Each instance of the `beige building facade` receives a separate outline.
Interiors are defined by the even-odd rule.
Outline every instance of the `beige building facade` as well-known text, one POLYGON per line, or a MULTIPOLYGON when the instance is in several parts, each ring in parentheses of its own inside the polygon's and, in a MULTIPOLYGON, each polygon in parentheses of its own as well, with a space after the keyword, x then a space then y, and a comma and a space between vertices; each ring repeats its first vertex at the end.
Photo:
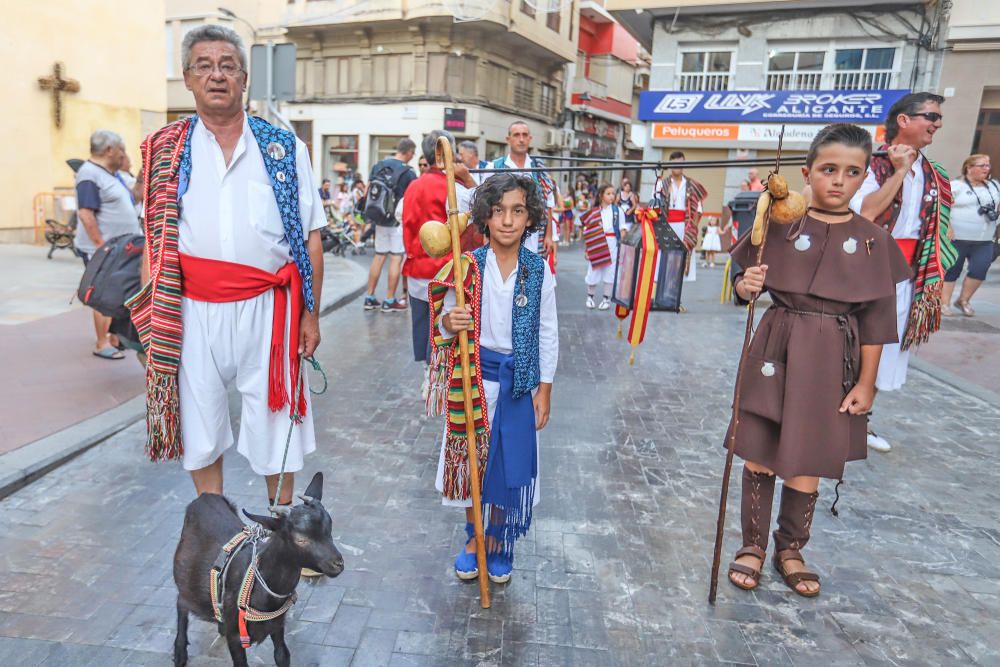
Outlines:
POLYGON ((1000 172, 1000 3, 977 0, 954 0, 945 33, 946 47, 943 57, 939 90, 947 98, 942 110, 945 117, 943 127, 936 135, 933 155, 942 161, 953 177, 959 177, 962 161, 972 153, 983 153, 991 155, 995 178, 1000 172))
POLYGON ((36 239, 35 219, 69 214, 74 203, 60 195, 73 194, 74 174, 65 160, 89 157, 89 134, 98 129, 110 129, 122 135, 133 164, 133 171, 138 171, 140 140, 164 121, 166 105, 163 58, 163 9, 159 4, 96 0, 50 0, 42 3, 13 3, 5 7, 5 19, 0 28, 0 65, 5 77, 7 135, 15 140, 8 147, 10 168, 0 183, 0 242, 31 242, 36 239), (38 79, 53 77, 55 65, 60 62, 62 87, 69 88, 55 96, 50 78, 45 89, 38 79), (56 199, 45 193, 61 193, 56 199), (55 116, 58 105, 59 126, 55 116))

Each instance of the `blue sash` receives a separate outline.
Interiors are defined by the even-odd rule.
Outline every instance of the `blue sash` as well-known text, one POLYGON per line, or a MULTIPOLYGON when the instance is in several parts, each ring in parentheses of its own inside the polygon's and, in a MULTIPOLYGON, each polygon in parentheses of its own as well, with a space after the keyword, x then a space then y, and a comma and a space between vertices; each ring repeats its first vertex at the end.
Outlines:
POLYGON ((485 513, 491 522, 486 532, 502 544, 503 553, 512 557, 514 541, 529 531, 531 521, 535 480, 537 476, 537 450, 536 421, 531 392, 514 399, 514 355, 500 353, 485 347, 480 347, 480 360, 483 379, 500 383, 500 388, 496 408, 491 422, 490 447, 484 479, 482 498, 483 504, 502 509, 502 524, 495 512, 485 513))

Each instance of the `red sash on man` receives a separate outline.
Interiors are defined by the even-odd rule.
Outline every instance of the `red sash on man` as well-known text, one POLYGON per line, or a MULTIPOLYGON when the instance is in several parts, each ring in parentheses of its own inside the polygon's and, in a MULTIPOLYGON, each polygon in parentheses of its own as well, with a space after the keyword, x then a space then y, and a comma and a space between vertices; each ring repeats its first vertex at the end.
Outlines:
POLYGON ((290 415, 302 418, 306 413, 305 387, 300 388, 298 409, 291 405, 293 401, 286 390, 284 362, 286 355, 284 344, 289 288, 291 295, 291 307, 288 314, 289 348, 287 352, 289 387, 299 387, 304 378, 299 377, 298 348, 300 321, 304 307, 301 276, 294 262, 289 262, 272 274, 253 266, 181 254, 182 295, 196 301, 222 303, 251 299, 270 289, 274 289, 274 305, 268 381, 268 407, 275 412, 290 404, 290 415))

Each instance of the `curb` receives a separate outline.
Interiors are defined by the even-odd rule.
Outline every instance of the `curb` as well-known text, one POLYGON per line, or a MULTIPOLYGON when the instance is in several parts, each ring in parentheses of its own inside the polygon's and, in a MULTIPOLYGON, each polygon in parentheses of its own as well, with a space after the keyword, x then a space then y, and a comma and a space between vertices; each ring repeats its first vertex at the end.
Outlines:
POLYGON ((910 363, 911 367, 959 392, 978 398, 996 408, 1000 408, 1000 394, 981 387, 939 366, 922 360, 918 357, 911 356, 910 363))
MULTIPOLYGON (((145 398, 140 394, 116 407, 0 456, 0 499, 5 498, 142 419, 145 412, 145 398)), ((356 288, 346 293, 320 310, 321 318, 346 305, 365 292, 367 288, 367 271, 364 281, 356 288)))

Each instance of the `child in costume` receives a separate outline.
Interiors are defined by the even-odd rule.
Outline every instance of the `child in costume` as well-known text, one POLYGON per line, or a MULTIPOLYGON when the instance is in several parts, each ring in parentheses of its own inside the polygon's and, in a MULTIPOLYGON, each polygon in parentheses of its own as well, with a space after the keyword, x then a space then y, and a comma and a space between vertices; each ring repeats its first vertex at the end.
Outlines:
POLYGON ((882 345, 896 342, 895 284, 911 275, 907 262, 887 232, 848 209, 848 202, 864 181, 872 150, 870 134, 855 125, 840 123, 823 128, 812 143, 802 175, 812 190, 812 204, 800 221, 788 225, 770 224, 761 263, 747 233, 731 251, 734 261, 747 269, 734 278, 736 294, 747 300, 765 288, 774 302, 764 315, 751 343, 739 387, 740 407, 734 452, 743 459, 741 519, 743 543, 729 569, 729 579, 738 587, 750 591, 758 585, 766 553, 776 475, 783 479, 772 562, 788 587, 801 596, 812 597, 820 594, 819 576, 807 570, 800 551, 808 543, 820 478, 841 479, 845 462, 867 458, 866 429, 882 345))
POLYGON ((466 307, 456 308, 451 264, 444 266, 429 290, 433 341, 437 351, 434 362, 447 383, 447 422, 436 478, 436 489, 443 494, 443 505, 466 507, 466 532, 470 539, 454 561, 456 575, 463 580, 478 577, 473 530, 465 420, 457 332, 469 331, 470 359, 475 371, 473 391, 489 578, 496 583, 506 583, 512 575, 514 542, 529 530, 534 506, 539 502, 537 434, 548 423, 552 383, 558 359, 558 333, 554 277, 545 259, 523 247, 524 240, 534 229, 544 224, 545 206, 531 177, 503 172, 486 179, 475 192, 471 216, 489 243, 462 257, 467 266, 466 307))
POLYGON ((721 251, 721 240, 718 219, 713 217, 707 219, 704 238, 702 242, 702 249, 705 254, 705 259, 703 263, 703 267, 710 268, 715 268, 715 263, 716 253, 721 251))
POLYGON ((585 281, 587 288, 586 308, 595 309, 594 299, 598 283, 603 283, 603 297, 597 309, 602 310, 609 310, 616 265, 618 243, 627 226, 624 210, 615 202, 616 196, 613 186, 605 183, 599 187, 596 206, 588 211, 582 216, 585 250, 589 263, 585 281))

